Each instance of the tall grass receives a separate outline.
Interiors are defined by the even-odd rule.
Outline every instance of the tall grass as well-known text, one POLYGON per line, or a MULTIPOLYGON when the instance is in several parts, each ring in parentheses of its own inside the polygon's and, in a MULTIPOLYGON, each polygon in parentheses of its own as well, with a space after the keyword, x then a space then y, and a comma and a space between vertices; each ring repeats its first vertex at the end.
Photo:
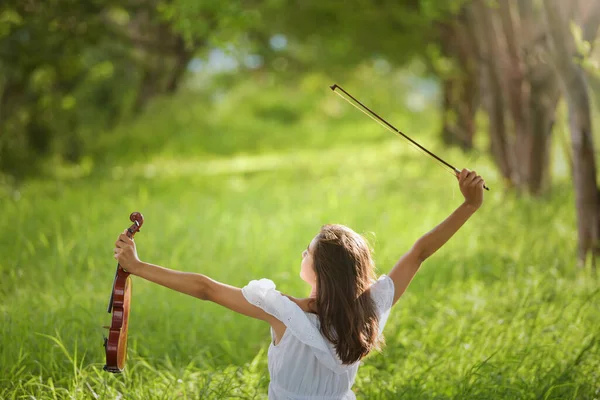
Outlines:
MULTIPOLYGON (((274 280, 281 291, 302 297, 309 289, 298 277, 301 252, 323 223, 342 223, 368 235, 374 245, 378 272, 385 273, 412 243, 453 211, 462 199, 454 178, 389 133, 323 99, 315 105, 297 92, 291 105, 284 101, 290 93, 273 90, 258 95, 244 86, 225 103, 215 103, 187 97, 160 103, 165 111, 152 110, 143 120, 122 127, 98 146, 98 155, 108 155, 86 178, 32 182, 0 200, 0 306, 2 333, 0 344, 0 398, 128 398, 265 398, 268 381, 266 351, 269 340, 267 325, 135 278, 129 332, 129 357, 125 374, 113 375, 103 371, 102 327, 111 319, 105 311, 115 266, 111 253, 116 236, 129 224, 128 213, 140 210, 146 221, 136 240, 141 259, 178 269, 202 273, 240 287, 250 280, 265 277, 274 280)), ((466 166, 484 175, 492 191, 486 194, 484 206, 450 242, 427 261, 393 311, 385 331, 387 344, 383 352, 369 356, 360 369, 354 389, 359 398, 455 399, 591 399, 600 397, 600 292, 597 279, 575 267, 574 251, 576 235, 573 199, 569 182, 557 181, 548 197, 536 200, 504 193, 496 173, 487 157, 443 150, 445 156, 460 167, 466 166)), ((405 113, 395 118, 409 121, 421 142, 439 151, 432 136, 436 118, 405 113)))

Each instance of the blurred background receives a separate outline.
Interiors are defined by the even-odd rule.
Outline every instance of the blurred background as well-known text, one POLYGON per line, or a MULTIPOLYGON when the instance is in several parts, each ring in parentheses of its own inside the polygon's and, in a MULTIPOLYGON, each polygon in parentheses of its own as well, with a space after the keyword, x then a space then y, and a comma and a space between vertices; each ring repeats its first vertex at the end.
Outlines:
POLYGON ((598 289, 595 262, 600 250, 600 202, 597 174, 600 105, 600 0, 357 0, 335 1, 309 0, 4 0, 0 5, 0 255, 0 313, 3 317, 0 356, 0 397, 104 398, 172 396, 199 398, 265 397, 267 329, 136 279, 130 341, 130 369, 125 380, 102 372, 101 327, 113 273, 112 243, 127 225, 129 212, 142 211, 147 220, 136 240, 146 261, 198 272, 241 287, 251 279, 270 278, 292 295, 306 295, 294 269, 301 251, 323 223, 338 222, 375 234, 379 272, 386 272, 404 249, 448 215, 461 200, 454 178, 333 93, 328 86, 340 85, 404 133, 459 168, 476 169, 491 189, 476 222, 468 223, 412 285, 389 324, 386 353, 368 359, 355 389, 363 398, 495 398, 595 398, 600 395, 600 342, 598 289))
POLYGON ((377 109, 412 120, 426 118, 432 122, 426 129, 400 119, 399 129, 407 133, 435 135, 435 141, 470 152, 488 152, 502 179, 501 188, 542 197, 552 183, 553 149, 559 148, 563 172, 572 176, 582 217, 579 234, 585 236, 579 246, 580 259, 595 245, 598 228, 584 225, 598 218, 593 123, 596 114, 595 97, 600 86, 597 35, 600 13, 597 0, 437 1, 433 0, 324 2, 271 0, 235 2, 178 0, 168 1, 8 1, 3 2, 0 17, 0 167, 3 185, 13 185, 29 177, 66 173, 87 174, 119 157, 138 158, 155 151, 212 156, 248 150, 277 149, 291 145, 314 146, 340 139, 327 134, 327 124, 345 124, 360 116, 347 116, 345 106, 325 92, 328 84, 339 83, 377 109), (176 144, 171 148, 172 137, 189 136, 176 144), (132 125, 132 121, 149 121, 146 126, 132 125), (243 117, 255 118, 250 125, 243 117))

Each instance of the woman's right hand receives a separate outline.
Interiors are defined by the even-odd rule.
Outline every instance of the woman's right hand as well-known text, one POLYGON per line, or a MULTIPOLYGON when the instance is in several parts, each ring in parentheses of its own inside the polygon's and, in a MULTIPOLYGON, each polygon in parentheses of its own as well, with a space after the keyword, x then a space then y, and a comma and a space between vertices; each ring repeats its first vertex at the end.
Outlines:
POLYGON ((467 169, 463 169, 457 176, 460 189, 465 199, 465 203, 477 209, 482 205, 483 199, 483 186, 486 184, 482 177, 478 175, 475 171, 470 171, 467 169))

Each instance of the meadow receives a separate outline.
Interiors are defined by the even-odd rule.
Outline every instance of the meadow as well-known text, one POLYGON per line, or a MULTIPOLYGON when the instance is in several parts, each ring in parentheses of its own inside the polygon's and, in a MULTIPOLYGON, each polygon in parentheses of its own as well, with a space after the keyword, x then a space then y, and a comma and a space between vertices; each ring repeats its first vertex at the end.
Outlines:
MULTIPOLYGON (((104 372, 103 326, 111 320, 106 311, 115 265, 111 250, 118 234, 130 225, 128 217, 132 211, 142 211, 146 222, 135 238, 141 260, 177 269, 201 273, 223 282, 243 287, 251 279, 270 278, 283 293, 305 297, 309 287, 298 277, 302 251, 324 223, 342 223, 366 235, 374 249, 378 273, 386 273, 413 242, 450 214, 463 200, 454 177, 330 93, 325 82, 315 78, 296 88, 263 88, 243 84, 222 101, 202 94, 184 93, 175 99, 160 99, 138 120, 126 123, 97 141, 95 157, 50 179, 31 180, 16 190, 4 189, 0 201, 0 399, 171 399, 267 398, 269 326, 134 277, 127 368, 121 376, 104 372)), ((354 389, 358 399, 600 399, 600 294, 597 277, 575 265, 576 228, 572 187, 566 175, 557 173, 551 191, 540 200, 505 192, 490 160, 482 151, 469 154, 442 148, 435 138, 439 115, 429 109, 411 113, 387 106, 384 110, 393 123, 459 167, 474 169, 484 176, 489 187, 482 207, 449 243, 427 261, 393 311, 385 330, 386 347, 363 360, 354 389)), ((391 99, 379 96, 374 105, 392 104, 391 99)))

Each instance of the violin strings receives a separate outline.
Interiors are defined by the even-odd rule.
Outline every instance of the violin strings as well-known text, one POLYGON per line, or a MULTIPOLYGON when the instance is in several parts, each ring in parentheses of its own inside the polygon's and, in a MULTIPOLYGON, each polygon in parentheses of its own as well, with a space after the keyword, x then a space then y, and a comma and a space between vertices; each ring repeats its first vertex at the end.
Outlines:
MULTIPOLYGON (((370 113, 361 107, 360 107, 351 100, 346 97, 341 93, 337 91, 337 86, 333 91, 353 106, 383 127, 397 135, 402 137, 402 135, 398 135, 398 132, 395 131, 387 125, 377 118, 376 118, 370 113)), ((448 169, 449 167, 445 165, 435 158, 433 158, 437 165, 441 167, 445 171, 449 173, 454 176, 456 176, 456 171, 452 171, 452 172, 448 169)), ((419 147, 413 143, 409 140, 406 141, 415 149, 423 154, 428 155, 428 153, 424 151, 419 147)))

